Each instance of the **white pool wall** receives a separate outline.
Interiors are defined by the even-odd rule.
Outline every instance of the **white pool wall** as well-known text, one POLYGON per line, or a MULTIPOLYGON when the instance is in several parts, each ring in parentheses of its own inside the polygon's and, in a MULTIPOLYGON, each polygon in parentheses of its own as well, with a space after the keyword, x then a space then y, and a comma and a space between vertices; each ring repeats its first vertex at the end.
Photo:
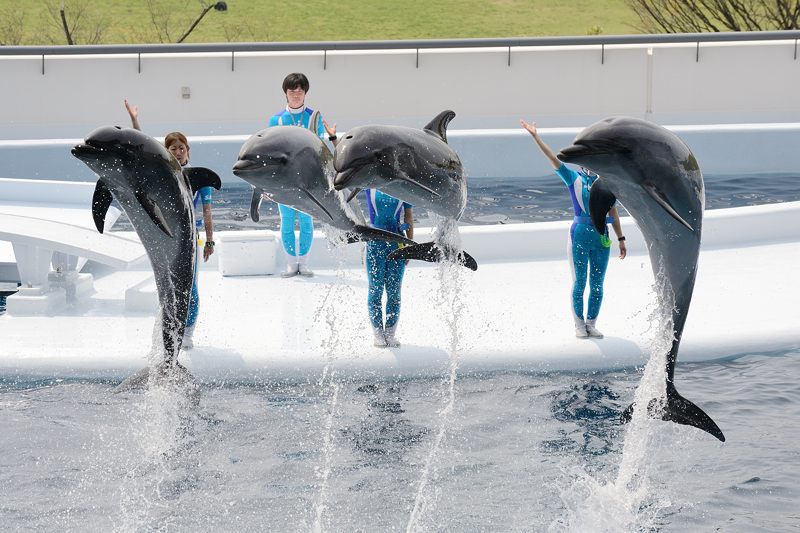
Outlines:
POLYGON ((800 103, 795 92, 800 83, 800 64, 794 32, 787 32, 786 40, 759 41, 760 33, 739 33, 740 42, 603 44, 420 49, 374 50, 316 50, 296 51, 51 55, 25 54, 24 46, 13 55, 0 54, 0 101, 6 103, 0 111, 0 139, 61 138, 82 137, 97 125, 129 123, 122 101, 125 97, 140 108, 142 127, 156 135, 179 129, 191 136, 252 133, 266 125, 269 116, 286 104, 280 83, 288 72, 305 72, 312 83, 307 102, 344 130, 367 122, 421 126, 443 109, 456 110, 454 129, 514 128, 519 117, 535 117, 543 127, 581 127, 609 115, 628 115, 650 119, 661 124, 711 124, 800 122, 800 103))

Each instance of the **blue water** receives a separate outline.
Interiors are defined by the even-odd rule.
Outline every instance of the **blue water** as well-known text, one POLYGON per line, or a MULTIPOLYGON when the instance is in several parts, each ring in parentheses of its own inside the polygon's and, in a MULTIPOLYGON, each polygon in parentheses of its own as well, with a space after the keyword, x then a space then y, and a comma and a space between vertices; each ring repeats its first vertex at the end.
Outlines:
MULTIPOLYGON (((554 174, 549 176, 516 178, 482 178, 469 180, 466 211, 460 222, 469 225, 520 223, 571 219, 573 215, 568 194, 560 180, 554 174)), ((797 175, 788 173, 750 176, 705 176, 706 194, 706 209, 715 209, 800 200, 800 189, 797 175)), ((260 222, 256 223, 250 219, 249 211, 252 188, 244 182, 235 181, 225 184, 222 190, 215 193, 212 206, 215 230, 254 229, 279 229, 280 219, 276 204, 268 201, 262 202, 260 222)), ((113 229, 128 231, 132 229, 124 213, 113 229)), ((416 222, 427 226, 427 212, 418 208, 415 212, 416 222)))
POLYGON ((800 350, 779 354, 752 354, 731 361, 677 365, 676 382, 680 392, 703 407, 720 424, 728 439, 725 444, 695 429, 652 420, 641 476, 647 478, 646 489, 637 495, 615 485, 624 449, 633 439, 617 415, 630 402, 642 376, 637 372, 528 374, 506 373, 460 376, 456 381, 454 411, 442 413, 448 386, 445 378, 389 381, 358 380, 297 383, 206 383, 199 407, 177 406, 171 397, 151 393, 114 396, 105 382, 37 381, 19 377, 0 381, 0 522, 2 530, 145 531, 404 531, 417 504, 419 510, 412 531, 724 531, 728 532, 795 531, 800 527, 800 423, 800 350), (435 455, 428 457, 440 427, 445 434, 435 455), (634 501, 632 509, 619 504, 634 501))

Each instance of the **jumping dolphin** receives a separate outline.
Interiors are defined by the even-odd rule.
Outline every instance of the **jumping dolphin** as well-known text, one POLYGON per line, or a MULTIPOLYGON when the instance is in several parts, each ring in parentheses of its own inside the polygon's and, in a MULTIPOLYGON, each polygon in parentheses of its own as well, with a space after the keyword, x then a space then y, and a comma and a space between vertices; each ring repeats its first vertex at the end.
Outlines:
POLYGON ((342 194, 332 188, 333 171, 333 156, 328 148, 317 135, 305 128, 289 127, 271 127, 263 130, 250 137, 241 148, 237 161, 233 167, 233 173, 254 187, 251 205, 251 216, 254 221, 259 220, 258 209, 264 191, 276 202, 293 207, 322 222, 346 232, 349 242, 376 240, 414 245, 414 241, 394 233, 366 226, 346 203, 342 194))
MULTIPOLYGON (((725 437, 715 422, 701 409, 678 393, 674 384, 674 367, 693 292, 700 244, 705 197, 703 178, 697 161, 688 147, 676 136, 665 128, 640 119, 625 117, 611 117, 591 125, 578 134, 572 145, 561 150, 557 157, 562 161, 587 167, 600 175, 593 185, 590 193, 589 210, 597 230, 603 232, 607 213, 617 197, 636 221, 646 240, 654 273, 658 279, 661 268, 674 296, 674 304, 672 308, 673 342, 666 358, 666 404, 662 415, 663 419, 697 427, 724 441, 725 437)), ((622 415, 623 421, 629 421, 633 410, 633 404, 622 415)))
MULTIPOLYGON (((464 211, 467 199, 467 188, 462 165, 458 155, 447 143, 446 129, 456 113, 448 110, 441 113, 422 129, 383 125, 370 125, 353 128, 338 143, 333 164, 338 173, 334 181, 334 186, 338 191, 348 186, 357 190, 376 187, 386 193, 445 217, 447 223, 454 227, 464 211)), ((394 259, 417 259, 434 262, 450 257, 455 261, 473 270, 477 270, 477 263, 467 252, 443 249, 431 242, 402 248, 389 255, 394 259)))
POLYGON ((129 218, 148 254, 153 270, 160 304, 161 339, 163 343, 163 356, 151 371, 147 368, 127 379, 117 390, 121 390, 146 383, 152 379, 163 379, 197 388, 195 379, 177 360, 181 345, 187 316, 194 269, 196 238, 192 193, 203 186, 222 187, 218 175, 207 169, 195 167, 182 169, 175 157, 159 142, 137 130, 109 126, 99 128, 89 134, 84 143, 74 147, 71 152, 99 176, 93 198, 92 211, 97 229, 102 233, 107 210, 115 197, 129 218))

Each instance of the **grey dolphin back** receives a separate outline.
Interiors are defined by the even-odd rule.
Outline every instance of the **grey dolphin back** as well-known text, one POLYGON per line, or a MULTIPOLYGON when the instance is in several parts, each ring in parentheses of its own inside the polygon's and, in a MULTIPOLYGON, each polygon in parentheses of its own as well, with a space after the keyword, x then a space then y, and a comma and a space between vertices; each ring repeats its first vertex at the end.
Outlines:
MULTIPOLYGON (((697 160, 684 142, 666 128, 640 119, 625 117, 612 117, 589 126, 578 135, 572 145, 561 150, 559 157, 562 161, 587 167, 600 175, 591 188, 588 208, 594 225, 600 231, 605 231, 605 218, 616 199, 620 200, 635 219, 645 238, 654 275, 658 277, 662 269, 674 296, 672 304, 672 345, 666 356, 666 402, 651 400, 646 407, 650 415, 705 431, 722 441, 726 438, 715 422, 700 408, 679 394, 674 384, 674 371, 681 339, 692 296, 699 253, 704 202, 704 184, 697 160)), ((622 422, 630 421, 635 406, 631 405, 621 415, 622 422)))
MULTIPOLYGON (((160 307, 156 328, 160 329, 163 359, 159 365, 134 375, 129 381, 129 385, 154 383, 153 369, 170 383, 181 380, 177 360, 185 325, 192 283, 196 241, 190 184, 175 159, 160 142, 136 130, 109 126, 98 128, 87 136, 85 142, 74 147, 72 153, 97 174, 99 179, 92 199, 92 215, 98 231, 104 231, 105 217, 112 199, 116 199, 129 218, 146 251, 153 269, 160 307)), ((199 182, 208 183, 207 178, 217 175, 199 168, 196 174, 205 176, 199 182)))

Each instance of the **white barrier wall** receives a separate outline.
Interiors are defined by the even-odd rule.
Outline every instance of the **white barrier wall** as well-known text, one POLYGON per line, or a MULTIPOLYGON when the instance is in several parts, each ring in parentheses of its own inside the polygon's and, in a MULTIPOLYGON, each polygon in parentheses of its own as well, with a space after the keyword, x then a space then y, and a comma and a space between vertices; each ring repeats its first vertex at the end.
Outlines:
POLYGON ((648 118, 663 124, 800 122, 800 101, 795 94, 800 83, 800 69, 795 40, 773 41, 685 44, 595 45, 405 50, 269 52, 55 56, 0 56, 0 139, 61 138, 82 137, 97 125, 129 122, 121 101, 126 97, 140 107, 143 128, 154 135, 178 129, 192 136, 253 133, 265 125, 269 116, 285 104, 280 82, 288 72, 305 72, 312 82, 307 104, 320 109, 343 130, 364 123, 379 122, 421 126, 441 110, 449 107, 457 112, 454 129, 514 128, 520 117, 535 117, 542 127, 582 126, 614 113, 648 118))

